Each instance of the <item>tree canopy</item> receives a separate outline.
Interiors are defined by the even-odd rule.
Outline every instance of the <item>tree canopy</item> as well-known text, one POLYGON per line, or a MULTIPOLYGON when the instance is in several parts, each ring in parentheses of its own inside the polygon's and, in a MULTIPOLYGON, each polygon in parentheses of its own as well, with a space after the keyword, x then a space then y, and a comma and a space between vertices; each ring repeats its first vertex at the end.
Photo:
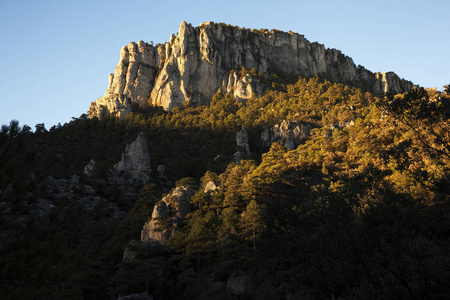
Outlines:
MULTIPOLYGON (((27 298, 103 299, 147 291, 156 299, 287 299, 339 299, 447 299, 450 283, 449 246, 449 173, 450 161, 449 94, 421 88, 399 95, 375 95, 347 85, 334 83, 316 76, 309 78, 296 77, 273 70, 273 88, 244 102, 238 102, 232 95, 218 92, 213 98, 210 106, 187 105, 169 112, 153 106, 136 106, 127 118, 88 119, 85 115, 47 130, 43 124, 37 124, 35 132, 15 120, 0 129, 0 202, 2 214, 0 232, 5 237, 0 244, 0 287, 6 299, 27 298), (125 248, 138 246, 129 240, 138 240, 143 224, 151 218, 154 205, 175 186, 187 186, 194 191, 191 200, 192 210, 167 242, 167 255, 139 257, 135 260, 123 260, 125 248), (129 200, 119 188, 105 183, 110 170, 120 159, 126 145, 132 142, 139 132, 144 132, 148 142, 153 172, 151 182, 138 188, 129 200), (310 125, 309 136, 292 150, 285 148, 283 140, 263 146, 261 134, 284 121, 291 121, 310 125), (240 149, 236 142, 236 132, 244 126, 248 132, 250 151, 237 165, 233 154, 240 149), (95 209, 89 209, 76 195, 95 193, 95 209), (66 180, 71 188, 47 186, 48 178, 66 180), (84 167, 92 158, 97 164, 91 178, 83 174, 84 167), (230 288, 238 278, 245 288, 237 294, 230 288), (163 164, 165 181, 156 178, 156 169, 163 164), (41 218, 38 212, 48 208, 50 213, 41 218), (204 190, 211 181, 216 188, 208 191, 204 190)), ((242 76, 253 71, 242 68, 242 76)))

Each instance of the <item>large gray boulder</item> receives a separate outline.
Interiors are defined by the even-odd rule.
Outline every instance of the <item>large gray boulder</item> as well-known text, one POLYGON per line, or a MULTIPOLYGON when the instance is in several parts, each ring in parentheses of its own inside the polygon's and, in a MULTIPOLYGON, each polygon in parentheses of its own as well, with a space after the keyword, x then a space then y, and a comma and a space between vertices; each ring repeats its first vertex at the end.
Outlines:
POLYGON ((193 194, 192 190, 187 187, 181 186, 174 189, 160 201, 156 203, 150 220, 145 223, 141 233, 141 242, 156 241, 163 245, 167 243, 168 238, 177 230, 179 230, 179 226, 183 224, 186 216, 191 210, 190 200, 193 194))

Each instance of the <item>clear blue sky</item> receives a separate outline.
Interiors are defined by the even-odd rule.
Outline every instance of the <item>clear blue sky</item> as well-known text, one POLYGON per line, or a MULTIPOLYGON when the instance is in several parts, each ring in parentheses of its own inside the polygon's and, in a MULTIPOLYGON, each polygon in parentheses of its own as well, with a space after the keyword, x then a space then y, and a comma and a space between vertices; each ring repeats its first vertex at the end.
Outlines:
POLYGON ((248 28, 263 28, 299 32, 312 42, 317 41, 329 48, 339 49, 359 64, 374 72, 394 71, 401 77, 423 86, 441 89, 443 85, 450 83, 450 0, 377 0, 355 0, 255 1, 232 0, 222 1, 165 1, 65 0, 0 0, 0 124, 8 124, 11 119, 18 119, 21 125, 27 124, 34 128, 37 123, 44 123, 47 129, 59 122, 63 124, 87 112, 90 103, 103 95, 108 83, 108 74, 113 72, 119 58, 120 48, 132 41, 142 40, 148 42, 162 43, 168 41, 172 33, 177 33, 180 22, 184 20, 195 26, 206 21, 222 22, 248 28))

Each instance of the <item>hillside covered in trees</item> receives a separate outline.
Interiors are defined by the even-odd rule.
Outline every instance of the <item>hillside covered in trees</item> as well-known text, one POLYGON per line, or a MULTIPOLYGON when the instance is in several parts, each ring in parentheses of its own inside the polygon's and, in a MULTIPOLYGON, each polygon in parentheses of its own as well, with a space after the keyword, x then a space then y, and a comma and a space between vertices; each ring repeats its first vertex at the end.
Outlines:
MULTIPOLYGON (((121 295, 133 295, 138 299, 340 299, 448 299, 450 285, 449 236, 450 95, 418 87, 404 94, 375 94, 317 76, 299 77, 286 73, 273 74, 261 79, 271 87, 263 94, 238 102, 231 93, 217 92, 208 106, 196 106, 190 103, 169 112, 153 105, 133 106, 133 111, 125 118, 106 116, 100 120, 83 115, 65 124, 46 129, 43 124, 37 124, 35 132, 14 120, 0 129, 0 287, 3 299, 114 299, 121 295), (171 218, 155 217, 155 232, 171 232, 163 245, 141 238, 141 231, 163 199, 170 199, 177 188, 189 192, 189 210, 175 223, 171 218), (151 171, 148 181, 130 181, 127 176, 114 171, 124 152, 141 131, 147 141, 151 171), (303 131, 299 139, 276 133, 291 125, 303 131), (84 168, 91 160, 96 161, 92 171, 87 173, 84 168), (237 142, 237 132, 246 137, 244 143, 237 142)), ((239 76, 245 75, 256 71, 243 68, 239 76)), ((168 204, 168 215, 179 209, 168 204)))

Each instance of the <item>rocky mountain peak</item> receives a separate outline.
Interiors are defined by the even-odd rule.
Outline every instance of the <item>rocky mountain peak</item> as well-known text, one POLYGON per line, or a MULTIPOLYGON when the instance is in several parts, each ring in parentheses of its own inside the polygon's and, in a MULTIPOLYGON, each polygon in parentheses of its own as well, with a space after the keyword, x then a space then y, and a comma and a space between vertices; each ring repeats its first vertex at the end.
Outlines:
POLYGON ((177 35, 172 35, 168 43, 153 45, 142 41, 132 42, 121 49, 119 62, 114 71, 109 77, 109 84, 104 97, 92 102, 89 111, 89 117, 101 118, 108 114, 124 117, 130 113, 132 101, 141 105, 147 102, 164 107, 167 111, 180 106, 191 100, 199 105, 208 105, 213 95, 219 90, 225 93, 232 93, 238 101, 248 99, 254 94, 261 94, 266 88, 249 73, 241 77, 240 68, 253 69, 263 76, 269 77, 269 70, 273 69, 304 76, 316 74, 325 74, 328 79, 332 81, 349 83, 379 93, 392 90, 398 94, 409 90, 414 86, 411 82, 401 79, 394 73, 373 73, 360 66, 356 66, 351 58, 334 49, 328 49, 323 45, 316 42, 310 43, 304 36, 297 33, 274 30, 251 30, 214 22, 205 22, 196 27, 182 21, 177 35))

